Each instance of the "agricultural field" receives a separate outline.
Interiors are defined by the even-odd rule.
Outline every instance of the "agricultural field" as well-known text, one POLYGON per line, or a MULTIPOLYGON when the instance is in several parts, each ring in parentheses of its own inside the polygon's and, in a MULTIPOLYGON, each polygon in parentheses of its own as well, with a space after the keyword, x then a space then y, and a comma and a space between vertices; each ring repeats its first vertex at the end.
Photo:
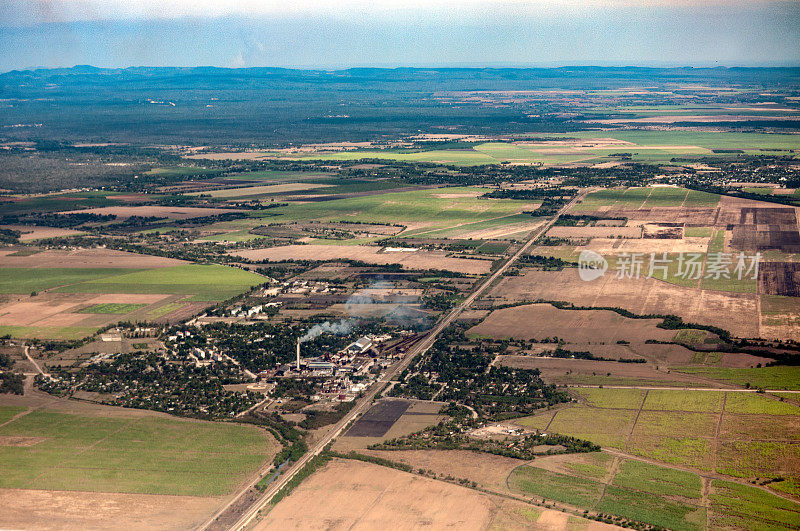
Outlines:
POLYGON ((607 448, 701 472, 711 472, 735 478, 774 478, 769 487, 779 491, 793 490, 800 475, 800 455, 798 451, 800 407, 764 395, 736 391, 603 389, 574 389, 573 393, 579 400, 579 404, 515 421, 520 425, 588 439, 607 448))
POLYGON ((509 338, 520 339, 541 339, 557 337, 569 343, 592 344, 616 343, 620 341, 641 342, 650 339, 667 341, 674 336, 675 332, 658 328, 659 320, 635 319, 626 318, 614 312, 605 310, 561 310, 549 304, 533 304, 495 310, 479 324, 468 331, 469 335, 475 337, 491 337, 497 339, 509 338))
POLYGON ((109 529, 124 525, 132 529, 194 527, 214 511, 224 498, 273 457, 279 446, 269 434, 255 427, 180 419, 162 414, 33 396, 15 397, 0 395, 0 460, 3 472, 0 482, 0 517, 6 526, 21 528, 40 528, 51 526, 109 529), (71 508, 61 512, 60 507, 71 508))
POLYGON ((46 251, 26 256, 0 256, 0 293, 8 294, 0 304, 0 333, 23 338, 80 339, 103 327, 121 320, 146 320, 169 319, 171 313, 184 315, 184 310, 199 311, 211 302, 225 300, 263 282, 261 276, 228 266, 191 264, 177 260, 118 252, 68 253, 46 251), (72 267, 51 267, 67 265, 72 267))
POLYGON ((317 528, 335 521, 342 526, 365 526, 415 527, 428 526, 443 528, 480 529, 489 527, 493 523, 505 528, 558 526, 565 529, 604 529, 604 526, 578 517, 477 491, 453 484, 368 463, 350 460, 335 459, 314 474, 268 512, 255 528, 261 530, 279 528, 317 528), (315 511, 304 510, 313 501, 315 511))
MULTIPOLYGON (((764 150, 779 153, 797 148, 797 141, 794 135, 788 134, 781 135, 752 133, 673 131, 603 131, 599 132, 580 132, 550 135, 537 141, 477 142, 459 149, 371 149, 370 145, 336 149, 323 145, 297 151, 268 151, 248 153, 215 153, 207 158, 225 159, 268 158, 307 161, 353 161, 365 159, 411 163, 420 162, 459 166, 494 164, 535 164, 558 165, 582 162, 600 163, 619 160, 622 156, 629 160, 652 163, 668 162, 675 158, 726 157, 730 151, 760 153, 764 150)), ((622 123, 635 123, 637 119, 633 118, 622 123)), ((688 121, 691 115, 681 116, 688 121)), ((659 120, 655 117, 643 120, 659 120)))
POLYGON ((203 496, 217 496, 226 494, 275 452, 274 443, 256 428, 170 419, 162 416, 144 415, 114 415, 112 410, 104 415, 76 414, 40 409, 16 418, 0 427, 0 437, 6 442, 0 450, 4 473, 0 483, 0 488, 20 488, 46 490, 78 490, 82 491, 203 496))
POLYGON ((798 70, 776 68, 569 69, 355 69, 339 72, 280 69, 80 69, 2 73, 8 92, 0 163, 0 527, 195 529, 383 528, 534 529, 795 529, 800 521, 800 285, 798 70), (596 252, 601 273, 588 280, 585 251, 596 252), (758 267, 741 271, 758 252, 758 267))
POLYGON ((566 460, 550 463, 551 458, 544 458, 541 463, 536 462, 515 469, 509 477, 509 485, 513 491, 557 501, 581 509, 591 509, 641 522, 673 529, 704 529, 706 522, 706 509, 701 499, 702 481, 696 474, 631 460, 617 460, 612 470, 609 459, 597 471, 566 460))

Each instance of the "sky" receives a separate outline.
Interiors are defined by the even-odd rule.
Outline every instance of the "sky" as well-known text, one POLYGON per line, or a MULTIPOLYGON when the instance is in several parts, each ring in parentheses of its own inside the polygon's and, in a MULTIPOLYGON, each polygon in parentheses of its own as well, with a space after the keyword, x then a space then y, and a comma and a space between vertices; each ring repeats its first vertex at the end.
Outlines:
POLYGON ((331 69, 364 66, 558 66, 562 65, 745 66, 800 65, 800 0, 296 0, 0 0, 0 71, 86 64, 102 67, 155 66, 213 66, 232 67, 271 66, 331 69))

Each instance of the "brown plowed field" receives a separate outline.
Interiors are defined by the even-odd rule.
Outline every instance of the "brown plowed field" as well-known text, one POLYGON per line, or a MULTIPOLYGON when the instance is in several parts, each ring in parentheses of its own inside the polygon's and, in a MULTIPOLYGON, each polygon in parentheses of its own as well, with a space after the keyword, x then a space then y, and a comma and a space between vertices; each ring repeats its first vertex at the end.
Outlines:
POLYGON ((27 256, 11 256, 12 251, 6 250, 0 251, 0 267, 27 268, 140 268, 144 269, 169 267, 186 264, 188 262, 169 258, 131 253, 109 249, 94 248, 90 249, 79 249, 67 251, 57 250, 47 250, 27 256))
POLYGON ((759 333, 759 322, 755 294, 723 292, 681 287, 657 280, 644 278, 618 280, 607 273, 605 277, 591 282, 581 282, 575 269, 565 269, 561 271, 545 271, 527 270, 518 276, 505 278, 493 288, 490 295, 498 302, 533 301, 538 299, 567 301, 582 306, 606 306, 623 308, 637 314, 673 314, 682 317, 684 321, 724 327, 738 337, 757 337, 759 333))
POLYGON ((643 342, 649 338, 667 342, 675 336, 675 331, 656 328, 662 320, 642 319, 629 319, 611 311, 603 310, 561 310, 549 304, 534 304, 495 310, 479 324, 469 329, 468 334, 498 338, 533 339, 541 339, 556 336, 570 343, 615 343, 619 340, 643 342))
POLYGON ((378 264, 400 264, 406 269, 416 270, 441 269, 470 274, 483 274, 489 272, 492 261, 486 260, 448 257, 447 253, 435 251, 396 252, 382 252, 380 247, 368 246, 321 245, 289 245, 272 248, 233 251, 229 254, 253 260, 284 261, 293 260, 326 260, 349 259, 378 264))
POLYGON ((759 285, 758 291, 762 294, 796 297, 800 297, 800 263, 784 262, 766 262, 759 265, 759 277, 758 281, 759 285))

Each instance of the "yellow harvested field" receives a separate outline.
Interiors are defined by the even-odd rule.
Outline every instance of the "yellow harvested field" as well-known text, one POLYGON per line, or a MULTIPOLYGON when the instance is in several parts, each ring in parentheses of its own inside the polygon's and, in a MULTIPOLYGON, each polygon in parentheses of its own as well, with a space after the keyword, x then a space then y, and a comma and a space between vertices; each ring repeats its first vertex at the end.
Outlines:
POLYGON ((693 237, 681 239, 630 239, 594 238, 585 248, 603 255, 619 254, 624 252, 631 253, 643 253, 649 256, 652 253, 706 253, 708 246, 708 238, 698 238, 693 237))
POLYGON ((196 527, 215 510, 221 502, 219 498, 184 496, 169 496, 129 494, 33 490, 0 489, 0 520, 5 528, 51 530, 84 529, 109 530, 119 529, 134 530, 191 529, 196 527))
POLYGON ((7 229, 16 230, 21 232, 20 241, 25 242, 41 239, 50 238, 70 236, 80 234, 83 232, 75 230, 64 228, 23 225, 2 225, 0 228, 7 229))
POLYGON ((85 321, 87 326, 93 325, 95 320, 100 319, 106 321, 115 319, 119 317, 112 314, 102 316, 80 313, 75 313, 77 309, 98 304, 115 303, 142 304, 153 304, 172 296, 167 294, 46 294, 35 297, 28 297, 21 300, 0 304, 0 326, 26 326, 59 327, 73 326, 85 321))
POLYGON ((361 453, 407 464, 415 469, 421 469, 432 470, 438 474, 451 475, 458 478, 467 478, 478 483, 482 486, 500 492, 508 492, 506 477, 517 467, 526 462, 508 457, 462 450, 396 450, 390 451, 368 450, 362 450, 361 453))
POLYGON ((486 260, 448 257, 447 253, 435 251, 393 252, 382 252, 380 247, 370 246, 323 245, 289 245, 263 249, 252 249, 237 251, 232 251, 228 254, 256 261, 262 260, 275 261, 304 260, 330 260, 345 259, 356 260, 376 264, 401 264, 404 269, 417 270, 440 269, 469 274, 484 274, 489 271, 492 261, 486 260))
POLYGON ((554 226, 548 231, 547 236, 553 237, 574 239, 591 238, 641 238, 642 234, 641 226, 626 226, 622 227, 604 226, 579 227, 563 226, 554 226))
POLYGON ((451 528, 456 529, 485 529, 489 524, 496 505, 489 497, 466 488, 359 461, 335 460, 306 480, 268 513, 255 529, 259 530, 278 529, 350 529, 412 529, 426 527, 433 529, 451 528))

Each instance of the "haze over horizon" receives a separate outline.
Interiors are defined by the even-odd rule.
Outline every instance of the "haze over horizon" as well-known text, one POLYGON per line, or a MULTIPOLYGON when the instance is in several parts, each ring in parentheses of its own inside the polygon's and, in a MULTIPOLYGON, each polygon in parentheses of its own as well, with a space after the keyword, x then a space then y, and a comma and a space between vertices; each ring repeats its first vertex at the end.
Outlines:
POLYGON ((170 0, 128 3, 117 0, 88 0, 84 2, 11 0, 0 1, 0 71, 41 67, 68 67, 84 63, 99 67, 157 66, 279 67, 328 69, 367 66, 562 66, 566 65, 661 66, 800 66, 800 2, 765 0, 567 0, 562 2, 499 0, 380 2, 376 4, 359 0, 294 2, 290 8, 278 2, 245 0, 233 2, 170 0))

